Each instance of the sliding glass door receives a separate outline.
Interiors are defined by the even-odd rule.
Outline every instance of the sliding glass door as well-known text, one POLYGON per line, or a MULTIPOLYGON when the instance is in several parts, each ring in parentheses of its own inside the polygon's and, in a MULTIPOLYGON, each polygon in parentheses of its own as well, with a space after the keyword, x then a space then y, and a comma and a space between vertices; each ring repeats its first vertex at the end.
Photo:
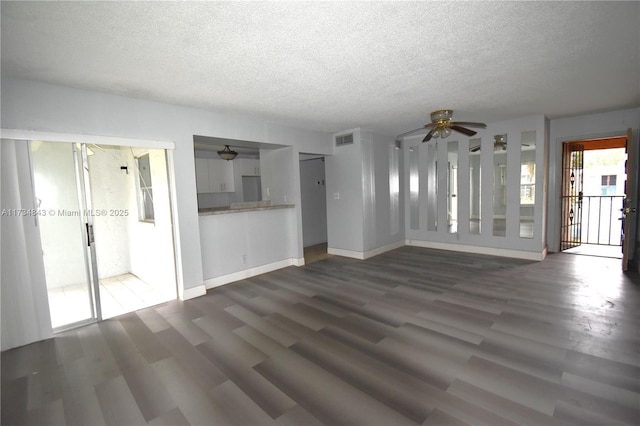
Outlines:
POLYGON ((34 182, 52 324, 56 331, 111 317, 172 300, 177 297, 169 185, 165 150, 124 146, 31 141, 31 148, 34 182))
POLYGON ((31 146, 35 196, 37 205, 49 302, 53 328, 59 329, 94 321, 99 317, 100 308, 92 267, 92 248, 90 243, 91 235, 87 217, 89 197, 85 195, 85 177, 82 155, 82 149, 74 144, 32 141, 31 146))

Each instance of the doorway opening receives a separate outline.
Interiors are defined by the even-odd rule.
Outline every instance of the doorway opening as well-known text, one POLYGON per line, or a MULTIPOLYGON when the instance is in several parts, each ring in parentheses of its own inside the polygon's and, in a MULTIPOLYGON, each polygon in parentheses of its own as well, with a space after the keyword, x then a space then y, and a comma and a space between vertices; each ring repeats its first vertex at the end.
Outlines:
POLYGON ((612 138, 567 142, 563 144, 562 206, 561 251, 576 254, 620 258, 624 257, 622 252, 624 229, 622 212, 625 200, 625 191, 627 178, 625 166, 627 158, 626 148, 627 137, 612 138))
POLYGON ((327 252, 327 213, 324 156, 300 154, 301 203, 302 213, 304 258, 306 265, 330 256, 327 252))
POLYGON ((31 141, 31 154, 36 202, 41 215, 39 221, 47 288, 53 329, 58 331, 108 318, 175 299, 177 291, 166 153, 164 149, 134 148, 136 147, 31 141))

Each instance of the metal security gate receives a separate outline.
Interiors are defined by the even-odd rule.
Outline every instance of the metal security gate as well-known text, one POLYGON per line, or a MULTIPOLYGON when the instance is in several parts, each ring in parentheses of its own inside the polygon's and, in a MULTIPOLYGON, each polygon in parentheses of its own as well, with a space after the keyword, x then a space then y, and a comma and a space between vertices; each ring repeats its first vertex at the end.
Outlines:
POLYGON ((562 187, 563 186, 561 199, 562 211, 561 238, 560 250, 563 251, 580 245, 582 237, 582 218, 583 184, 584 145, 573 142, 563 143, 562 187))
POLYGON ((582 204, 583 215, 582 222, 582 235, 581 242, 584 244, 618 246, 622 246, 622 232, 621 213, 625 196, 621 195, 615 196, 584 196, 582 204))

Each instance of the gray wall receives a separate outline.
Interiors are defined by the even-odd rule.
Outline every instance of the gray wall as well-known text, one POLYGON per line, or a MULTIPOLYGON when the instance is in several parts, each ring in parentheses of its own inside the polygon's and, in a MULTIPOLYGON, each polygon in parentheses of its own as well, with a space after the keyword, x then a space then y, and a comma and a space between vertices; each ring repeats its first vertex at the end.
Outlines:
MULTIPOLYGON (((257 117, 249 117, 193 108, 184 107, 24 80, 2 78, 2 128, 23 129, 64 133, 83 134, 167 141, 174 141, 176 148, 173 154, 175 174, 175 200, 178 219, 176 224, 180 251, 176 253, 180 280, 184 289, 202 286, 203 278, 195 178, 193 134, 294 146, 296 150, 294 175, 290 178, 299 180, 297 152, 302 151, 329 155, 333 153, 331 134, 279 125, 257 117)), ((296 205, 299 215, 296 220, 301 221, 300 207, 296 205)), ((299 245, 303 241, 300 234, 299 245)))
POLYGON ((363 156, 359 129, 343 132, 342 134, 354 132, 354 144, 335 148, 335 156, 327 157, 325 162, 326 182, 327 210, 328 236, 328 247, 342 250, 346 250, 360 253, 364 251, 363 208, 363 200, 362 187, 363 183, 362 162, 363 156))
POLYGON ((327 242, 327 211, 325 175, 325 162, 324 158, 319 158, 308 160, 300 161, 300 177, 302 210, 303 232, 303 245, 306 247, 327 242))
POLYGON ((401 153, 397 153, 398 163, 397 167, 400 192, 395 195, 395 202, 390 192, 390 165, 391 151, 395 149, 394 138, 359 129, 337 133, 335 136, 347 133, 354 133, 354 144, 335 148, 335 156, 326 158, 327 205, 328 223, 328 242, 329 252, 333 249, 343 250, 339 254, 362 258, 371 256, 404 243, 404 204, 402 196, 403 160, 401 153))

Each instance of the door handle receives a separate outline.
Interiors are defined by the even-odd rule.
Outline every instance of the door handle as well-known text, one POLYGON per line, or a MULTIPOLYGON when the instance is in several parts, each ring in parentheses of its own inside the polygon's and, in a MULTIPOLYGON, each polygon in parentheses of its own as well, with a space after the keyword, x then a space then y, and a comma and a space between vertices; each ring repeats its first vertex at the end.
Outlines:
POLYGON ((91 245, 94 241, 93 225, 88 225, 90 224, 86 223, 87 241, 87 246, 91 246, 91 245))

